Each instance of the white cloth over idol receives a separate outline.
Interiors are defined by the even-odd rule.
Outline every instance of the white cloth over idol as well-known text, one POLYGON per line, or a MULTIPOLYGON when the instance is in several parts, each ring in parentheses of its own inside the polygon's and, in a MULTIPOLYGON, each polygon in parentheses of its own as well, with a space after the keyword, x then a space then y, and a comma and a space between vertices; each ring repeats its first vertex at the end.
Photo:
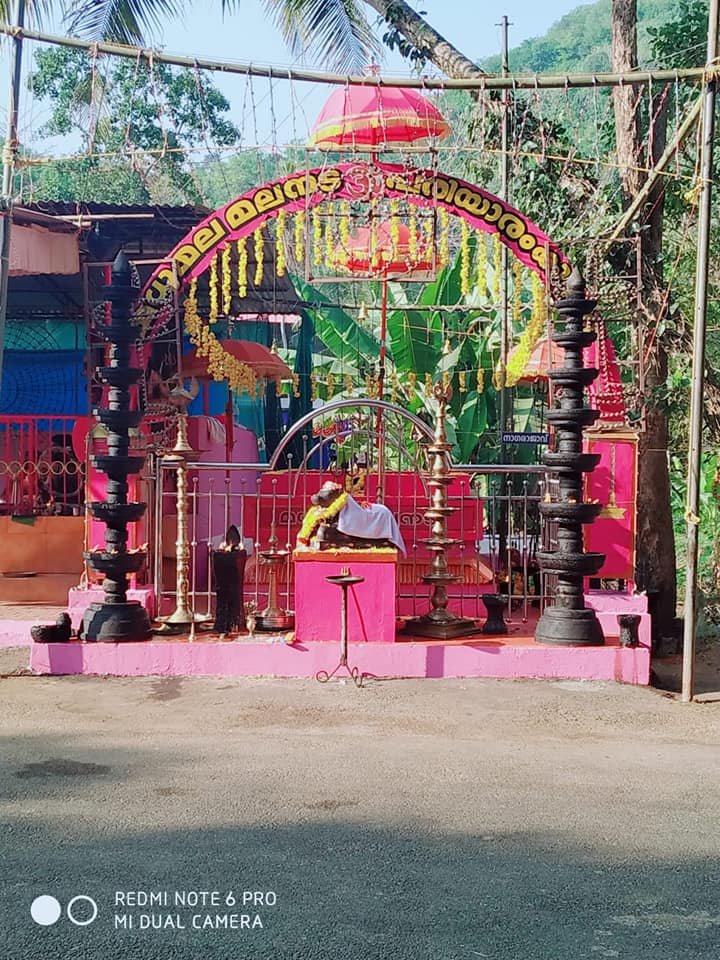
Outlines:
POLYGON ((382 504, 374 504, 362 506, 355 501, 352 496, 348 496, 347 503, 338 515, 337 528, 341 533, 351 536, 367 539, 384 539, 394 543, 405 557, 406 550, 397 520, 389 508, 382 504))

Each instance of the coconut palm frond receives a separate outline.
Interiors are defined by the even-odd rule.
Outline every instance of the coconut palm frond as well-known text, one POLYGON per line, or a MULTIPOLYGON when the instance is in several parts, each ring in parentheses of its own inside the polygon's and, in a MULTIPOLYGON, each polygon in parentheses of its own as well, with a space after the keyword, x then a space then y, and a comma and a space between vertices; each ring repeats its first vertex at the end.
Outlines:
POLYGON ((186 5, 180 0, 79 0, 78 4, 70 1, 67 5, 66 22, 70 32, 96 41, 105 40, 126 44, 144 45, 147 41, 147 35, 160 27, 168 19, 181 17, 186 5))
MULTIPOLYGON (((341 72, 349 71, 356 72, 380 56, 380 45, 357 0, 263 0, 264 7, 273 17, 292 53, 297 56, 307 52, 328 67, 341 72)), ((237 0, 223 0, 223 7, 230 9, 237 0)))

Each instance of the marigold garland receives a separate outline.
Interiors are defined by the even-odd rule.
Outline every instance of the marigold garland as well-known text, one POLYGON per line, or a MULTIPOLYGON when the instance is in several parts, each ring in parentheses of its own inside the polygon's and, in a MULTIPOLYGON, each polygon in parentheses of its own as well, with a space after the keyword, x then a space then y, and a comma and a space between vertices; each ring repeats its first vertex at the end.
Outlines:
POLYGON ((515 257, 512 264, 513 282, 513 319, 518 325, 522 320, 522 262, 515 257))
POLYGON ((231 311, 231 249, 229 244, 223 248, 221 261, 222 265, 222 312, 225 317, 229 316, 231 311))
POLYGON ((298 373, 293 373, 293 395, 296 399, 300 397, 300 393, 299 386, 300 378, 298 373))
POLYGON ((352 395, 354 387, 352 376, 348 374, 349 375, 345 375, 344 382, 345 391, 348 395, 352 395))
POLYGON ((254 283, 257 288, 262 284, 264 270, 264 240, 262 228, 257 228, 254 233, 254 251, 256 263, 255 268, 254 283))
POLYGON ((538 276, 533 274, 533 302, 531 318, 521 337, 517 347, 508 363, 506 373, 506 385, 510 387, 515 386, 525 372, 528 363, 538 341, 544 332, 547 319, 547 315, 543 284, 538 276))
POLYGON ((306 220, 305 211, 301 210, 295 214, 294 221, 294 250, 296 259, 299 265, 303 261, 304 257, 305 222, 306 220))
POLYGON ((418 235, 417 218, 415 208, 412 206, 409 219, 409 227, 408 250, 411 261, 417 261, 418 247, 418 235))
POLYGON ((310 374, 311 394, 311 400, 314 401, 318 398, 317 377, 314 372, 310 374))
POLYGON ((332 373, 328 373, 327 382, 327 399, 332 400, 335 390, 335 378, 332 373))
POLYGON ((411 393, 414 394, 416 390, 416 383, 417 375, 413 372, 408 372, 408 381, 411 393))
POLYGON ((237 277, 237 285, 238 297, 243 300, 247 295, 247 276, 248 258, 246 238, 243 237, 237 241, 238 264, 237 277))
POLYGON ((447 211, 444 207, 439 207, 439 264, 440 268, 444 268, 449 263, 449 217, 447 211))
POLYGON ((484 389, 484 371, 482 367, 478 367, 476 374, 476 389, 478 394, 482 393, 484 389))
POLYGON ((276 222, 276 273, 278 277, 284 276, 286 272, 285 235, 286 218, 287 214, 283 207, 278 214, 276 222))
POLYGON ((430 373, 425 373, 425 397, 428 398, 432 397, 433 393, 432 376, 430 373))
POLYGON ((313 209, 312 214, 313 244, 313 263, 316 267, 321 265, 322 261, 322 249, 321 245, 322 235, 321 221, 317 209, 313 209))
POLYGON ((307 512, 304 518, 299 532, 297 537, 297 541, 300 545, 307 546, 309 545, 313 535, 321 523, 331 519, 338 515, 347 504, 349 496, 348 492, 343 492, 332 503, 325 507, 319 506, 312 506, 307 512))
POLYGON ((461 223, 460 267, 460 285, 461 295, 464 297, 468 295, 470 291, 470 260, 469 237, 469 228, 467 222, 463 219, 461 223))
POLYGON ((207 358, 207 373, 217 382, 227 382, 231 390, 246 391, 254 398, 256 394, 257 377, 249 366, 226 352, 209 327, 203 323, 199 315, 197 300, 197 278, 191 282, 184 308, 184 326, 190 340, 196 348, 198 357, 207 358))
POLYGON ((494 302, 499 305, 501 294, 502 255, 500 241, 497 233, 493 237, 494 253, 494 265, 493 292, 494 302))
POLYGON ((334 204, 330 201, 327 208, 327 215, 324 234, 325 258, 326 265, 330 268, 333 264, 334 254, 334 204))
POLYGON ((487 296, 487 246, 486 237, 483 232, 478 231, 477 236, 477 287, 480 294, 483 298, 487 296))
POLYGON ((218 318, 218 256, 216 253, 212 258, 210 263, 209 280, 209 323, 215 323, 218 318))
POLYGON ((467 388, 466 383, 466 375, 465 371, 459 371, 458 373, 459 393, 465 393, 467 388))

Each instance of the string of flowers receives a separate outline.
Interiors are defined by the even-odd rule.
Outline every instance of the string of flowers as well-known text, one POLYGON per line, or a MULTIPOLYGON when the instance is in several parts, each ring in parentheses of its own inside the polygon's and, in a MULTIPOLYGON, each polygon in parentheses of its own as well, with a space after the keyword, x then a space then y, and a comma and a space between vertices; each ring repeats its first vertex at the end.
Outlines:
POLYGON ((397 197, 390 200, 391 226, 391 260, 395 260, 398 256, 399 244, 399 201, 397 197))
POLYGON ((276 272, 278 277, 284 276, 286 272, 285 234, 286 221, 287 213, 282 207, 278 214, 276 222, 276 272))
POLYGON ((433 393, 432 376, 430 373, 425 373, 425 397, 428 398, 432 397, 433 393))
POLYGON ((497 234, 493 235, 494 255, 494 266, 493 289, 493 295, 495 304, 500 304, 501 286, 502 256, 500 240, 497 234))
POLYGON ((506 383, 508 387, 515 386, 525 373, 527 365, 539 339, 544 334, 547 317, 544 289, 539 277, 533 274, 533 302, 530 320, 520 339, 517 347, 508 363, 506 373, 506 383))
POLYGON ((321 265, 322 261, 322 251, 321 242, 322 238, 321 227, 321 223, 318 211, 315 208, 312 212, 313 246, 313 263, 316 267, 321 265))
POLYGON ((417 217, 414 205, 411 209, 409 220, 409 230, 408 247, 410 259, 413 261, 417 260, 418 245, 417 242, 418 236, 417 217))
POLYGON ((467 222, 463 219, 461 223, 460 265, 460 290, 463 297, 467 296, 470 291, 470 260, 469 237, 469 228, 467 222))
POLYGON ((465 393, 467 389, 466 380, 466 375, 465 371, 462 370, 458 372, 459 393, 465 393))
POLYGON ((230 388, 237 391, 247 391, 253 399, 256 395, 257 378, 251 367, 226 352, 207 324, 203 323, 198 311, 197 294, 197 279, 192 279, 184 307, 184 328, 191 342, 195 346, 198 357, 207 359, 208 374, 217 382, 227 382, 230 388))
POLYGON ((439 207, 439 264, 440 268, 444 268, 449 263, 449 217, 447 211, 444 207, 439 207))
POLYGON ((237 279, 238 298, 243 299, 247 296, 247 276, 248 258, 246 238, 243 237, 237 241, 238 264, 237 279))
POLYGON ((231 311, 231 280, 232 276, 231 269, 231 248, 229 243, 223 248, 221 257, 222 269, 222 312, 225 317, 229 316, 231 311))
POLYGON ((487 246, 486 237, 483 232, 477 231, 477 287, 480 294, 483 298, 487 296, 487 246))
POLYGON ((331 371, 327 377, 327 399, 332 400, 335 390, 335 378, 331 371))
POLYGON ((478 367, 476 374, 476 389, 478 394, 482 393, 484 389, 484 371, 482 367, 478 367))
POLYGON ((522 275, 523 267, 522 263, 519 259, 514 258, 512 266, 513 280, 513 319, 517 325, 522 322, 522 275))
POLYGON ((293 397, 297 399, 300 395, 299 385, 300 377, 298 373, 293 373, 293 397))
POLYGON ((264 270, 264 240, 262 228, 257 228, 254 233, 254 251, 256 263, 255 268, 254 283, 257 288, 262 284, 264 270))
POLYGON ((416 383, 417 375, 413 372, 408 372, 408 382, 411 394, 411 398, 415 395, 416 389, 416 383))
POLYGON ((301 210, 295 214, 294 221, 294 247, 295 257, 298 263, 302 262, 304 258, 304 249, 305 219, 306 221, 305 211, 301 210))
POLYGON ((354 387, 352 376, 347 374, 344 379, 344 385, 345 391, 348 396, 352 396, 354 387))
POLYGON ((327 208, 327 217, 325 225, 324 239, 325 245, 325 261, 327 266, 331 267, 333 263, 334 247, 334 204, 330 201, 327 208))
POLYGON ((212 258, 210 263, 209 280, 209 323, 215 323, 218 318, 218 268, 218 256, 216 253, 212 258))
POLYGON ((318 397, 317 381, 317 377, 314 372, 310 374, 311 394, 311 401, 315 401, 318 397))
POLYGON ((341 214, 339 222, 340 244, 340 257, 341 265, 346 263, 349 249, 350 227, 349 223, 350 211, 350 206, 348 201, 341 201, 341 214))

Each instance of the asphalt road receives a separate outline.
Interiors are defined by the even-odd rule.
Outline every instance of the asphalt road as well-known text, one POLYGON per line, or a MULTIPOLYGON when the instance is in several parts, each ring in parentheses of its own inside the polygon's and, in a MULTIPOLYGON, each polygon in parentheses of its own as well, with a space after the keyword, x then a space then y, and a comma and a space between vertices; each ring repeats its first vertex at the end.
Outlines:
POLYGON ((229 960, 236 957, 263 960, 599 960, 616 957, 632 960, 716 960, 720 952, 720 704, 683 706, 658 692, 603 684, 474 681, 376 682, 365 689, 271 680, 120 680, 16 677, 0 680, 2 820, 1 960, 229 960), (55 897, 63 911, 57 922, 42 926, 31 919, 31 903, 40 895, 55 897), (142 906, 142 895, 152 893, 156 903, 142 906))

